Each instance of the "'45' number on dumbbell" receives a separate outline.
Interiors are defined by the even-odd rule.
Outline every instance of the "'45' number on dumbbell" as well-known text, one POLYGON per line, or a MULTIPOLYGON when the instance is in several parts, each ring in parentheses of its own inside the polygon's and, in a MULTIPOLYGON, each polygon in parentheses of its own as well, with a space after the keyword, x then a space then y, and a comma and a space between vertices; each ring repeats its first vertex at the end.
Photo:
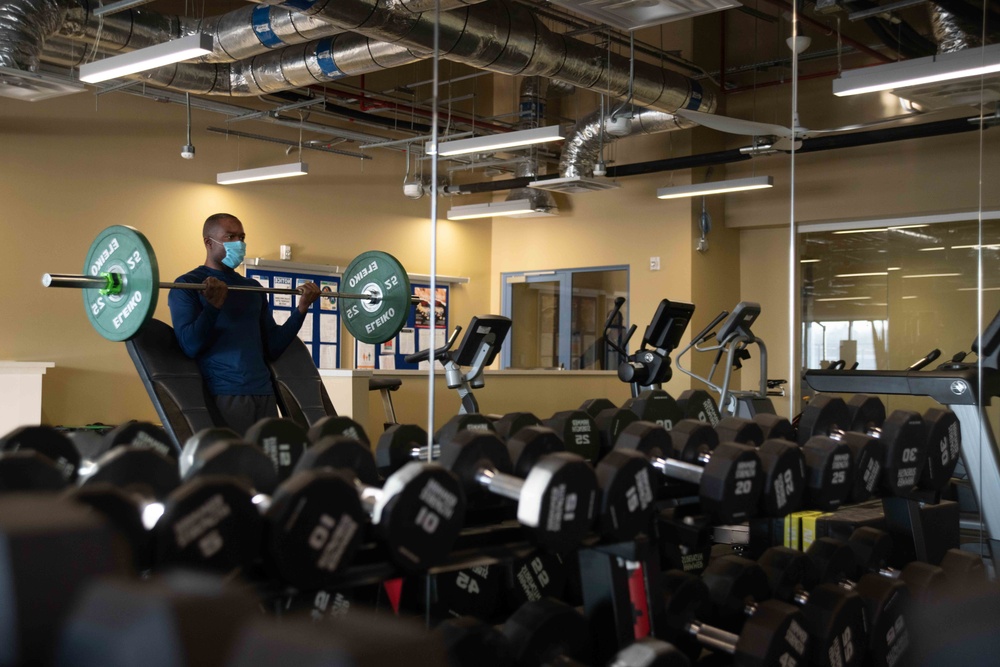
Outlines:
MULTIPOLYGON (((93 327, 103 337, 116 342, 133 338, 154 315, 160 289, 183 289, 204 291, 205 284, 160 282, 158 264, 153 249, 144 235, 133 227, 114 225, 100 232, 88 251, 84 265, 84 274, 45 274, 42 279, 43 286, 77 288, 83 291, 86 313, 93 327)), ((378 251, 367 251, 352 260, 343 275, 352 292, 323 292, 322 298, 337 298, 340 311, 344 313, 345 326, 354 337, 363 343, 376 344, 392 339, 405 325, 411 304, 410 283, 405 269, 392 255, 378 251), (345 305, 344 300, 354 301, 345 305)), ((300 295, 300 290, 257 286, 229 285, 228 290, 300 295)))

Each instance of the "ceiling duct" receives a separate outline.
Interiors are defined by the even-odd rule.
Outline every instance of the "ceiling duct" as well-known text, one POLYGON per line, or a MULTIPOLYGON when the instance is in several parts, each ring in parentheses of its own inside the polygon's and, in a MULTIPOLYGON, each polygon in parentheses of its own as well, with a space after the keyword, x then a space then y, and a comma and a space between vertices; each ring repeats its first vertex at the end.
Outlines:
POLYGON ((601 23, 627 31, 661 24, 667 22, 691 18, 700 15, 743 6, 736 0, 551 0, 556 4, 601 23))
MULTIPOLYGON (((995 103, 1000 101, 1000 73, 900 88, 890 91, 895 95, 914 103, 926 110, 946 109, 962 106, 978 106, 982 103, 995 103)), ((942 4, 930 3, 929 9, 934 38, 938 45, 938 54, 949 54, 982 47, 981 35, 976 32, 977 27, 971 25, 942 4)))
POLYGON ((578 194, 620 187, 613 180, 592 178, 595 167, 598 163, 604 146, 628 136, 645 135, 690 128, 697 124, 668 113, 647 109, 635 108, 632 113, 632 121, 627 134, 608 134, 604 111, 599 110, 580 120, 564 143, 560 164, 560 178, 531 182, 530 187, 570 194, 578 194))
MULTIPOLYGON (((548 81, 541 76, 523 77, 521 84, 518 129, 528 129, 537 127, 546 119, 546 97, 548 89, 548 81)), ((505 201, 526 200, 530 201, 531 213, 519 214, 512 216, 521 218, 553 216, 558 213, 556 202, 549 192, 526 187, 511 189, 505 201)), ((535 154, 516 166, 516 177, 523 178, 536 179, 539 173, 539 162, 535 154)))

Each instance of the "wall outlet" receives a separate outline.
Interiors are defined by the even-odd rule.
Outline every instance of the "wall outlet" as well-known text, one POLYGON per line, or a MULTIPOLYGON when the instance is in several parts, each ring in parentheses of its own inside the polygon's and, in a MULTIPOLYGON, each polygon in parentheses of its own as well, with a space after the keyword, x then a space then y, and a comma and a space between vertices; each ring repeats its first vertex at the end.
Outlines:
POLYGON ((650 267, 649 267, 651 271, 659 271, 661 267, 660 266, 660 256, 654 256, 650 258, 650 267))

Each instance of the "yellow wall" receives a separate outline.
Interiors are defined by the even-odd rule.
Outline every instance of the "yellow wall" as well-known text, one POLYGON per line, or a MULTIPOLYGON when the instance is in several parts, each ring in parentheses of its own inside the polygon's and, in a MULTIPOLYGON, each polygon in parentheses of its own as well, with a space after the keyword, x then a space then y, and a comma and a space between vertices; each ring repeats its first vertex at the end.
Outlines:
MULTIPOLYGON (((86 94, 35 104, 0 99, 0 135, 5 219, 0 239, 9 250, 0 289, 9 317, 0 337, 3 358, 56 362, 44 379, 43 419, 51 423, 115 422, 155 415, 123 346, 105 341, 90 329, 79 293, 43 289, 38 282, 42 272, 77 272, 96 232, 110 224, 132 224, 145 232, 156 250, 163 279, 170 279, 201 262, 200 225, 207 214, 226 210, 245 220, 251 254, 276 259, 279 244, 292 244, 295 262, 343 264, 367 248, 393 252, 413 273, 429 273, 429 198, 413 201, 402 196, 403 152, 375 150, 371 162, 306 151, 312 171, 307 178, 231 187, 214 185, 215 172, 294 160, 279 146, 205 133, 205 127, 225 125, 221 116, 194 111, 196 160, 184 161, 178 154, 184 139, 184 109, 116 93, 96 98, 86 94)), ((452 289, 453 323, 464 323, 473 314, 499 311, 501 272, 627 264, 630 268, 630 318, 642 330, 661 298, 695 302, 698 307, 692 329, 699 329, 718 311, 742 299, 760 301, 764 310, 755 330, 769 344, 771 377, 789 377, 787 297, 788 156, 780 155, 717 169, 712 178, 772 173, 778 186, 771 192, 734 195, 709 202, 715 226, 706 255, 694 250, 699 201, 657 201, 656 187, 704 179, 704 172, 683 171, 622 178, 620 190, 558 197, 559 217, 439 223, 438 273, 470 277, 470 283, 452 289), (648 270, 651 256, 661 257, 661 271, 648 270)), ((798 156, 796 209, 799 222, 971 208, 979 204, 979 135, 970 134, 798 156)), ((701 131, 630 138, 608 145, 607 158, 617 165, 717 149, 718 139, 701 131)), ((832 103, 827 79, 802 84, 802 122, 815 127, 873 118, 884 98, 832 103)), ((781 122, 786 112, 788 86, 757 92, 758 117, 781 122)), ((984 182, 1000 172, 1000 134, 984 133, 984 182)), ((586 93, 559 102, 561 115, 583 116, 597 107, 597 96, 586 93)), ((625 400, 628 390, 582 377, 580 393, 625 400)), ((513 105, 517 79, 497 78, 495 97, 513 105)), ((726 101, 729 113, 747 115, 752 95, 734 95, 726 101)), ((239 128, 298 139, 295 130, 247 125, 239 128)), ((547 390, 529 382, 516 391, 527 403, 547 390)), ((1000 192, 986 186, 982 205, 1000 206, 1000 192)), ((678 372, 667 389, 677 394, 691 384, 678 372)), ((749 363, 740 384, 756 386, 756 364, 749 363)), ((453 203, 471 203, 475 196, 441 200, 441 215, 453 203)), ((156 316, 169 320, 164 298, 156 316)), ((721 139, 728 146, 744 145, 745 140, 721 139)), ((344 346, 344 361, 352 360, 351 345, 344 346)), ((505 396, 496 405, 514 405, 505 396)))

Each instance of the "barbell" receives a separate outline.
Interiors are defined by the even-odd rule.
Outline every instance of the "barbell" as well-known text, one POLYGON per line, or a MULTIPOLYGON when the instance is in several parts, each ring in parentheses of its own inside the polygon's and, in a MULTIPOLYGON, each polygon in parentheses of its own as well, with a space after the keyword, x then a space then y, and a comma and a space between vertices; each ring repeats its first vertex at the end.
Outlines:
MULTIPOLYGON (((206 290, 206 285, 199 283, 160 282, 158 264, 152 246, 141 232, 129 226, 114 225, 100 231, 87 253, 83 274, 43 274, 42 281, 44 287, 81 288, 89 321, 100 336, 113 341, 123 341, 134 337, 153 316, 157 305, 159 289, 206 290)), ((371 344, 383 343, 395 337, 407 322, 411 302, 420 300, 411 296, 409 278, 403 266, 390 254, 379 251, 366 251, 351 261, 341 278, 354 292, 324 291, 320 298, 336 299, 347 329, 358 341, 371 344)), ((301 295, 301 288, 276 288, 260 286, 228 285, 228 290, 278 294, 301 295)))

